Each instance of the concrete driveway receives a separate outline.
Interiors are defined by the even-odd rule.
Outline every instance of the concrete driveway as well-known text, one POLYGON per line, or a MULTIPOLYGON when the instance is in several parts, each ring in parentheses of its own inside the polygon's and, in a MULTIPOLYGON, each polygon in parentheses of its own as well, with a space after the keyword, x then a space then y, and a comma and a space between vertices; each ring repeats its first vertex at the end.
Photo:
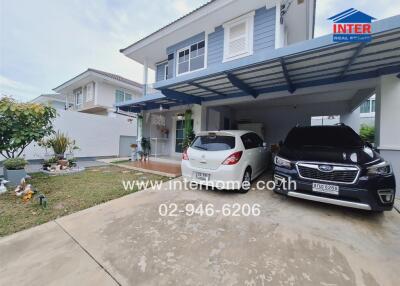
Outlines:
POLYGON ((268 191, 251 191, 245 195, 227 192, 178 190, 145 190, 80 212, 34 228, 0 239, 0 285, 204 285, 398 285, 398 273, 400 262, 400 214, 395 210, 381 214, 374 214, 283 197, 268 191), (254 204, 261 204, 261 214, 257 217, 226 217, 221 214, 210 217, 197 215, 187 216, 183 214, 173 217, 161 217, 158 210, 160 203, 175 203, 182 208, 189 203, 197 205, 211 203, 218 209, 225 203, 254 204))

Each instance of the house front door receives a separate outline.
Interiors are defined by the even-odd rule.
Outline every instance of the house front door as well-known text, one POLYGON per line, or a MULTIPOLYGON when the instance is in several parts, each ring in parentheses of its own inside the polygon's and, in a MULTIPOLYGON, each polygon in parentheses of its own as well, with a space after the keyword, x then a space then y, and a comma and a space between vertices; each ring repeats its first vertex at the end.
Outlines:
MULTIPOLYGON (((185 136, 184 128, 185 124, 185 121, 183 120, 176 120, 175 131, 175 152, 178 153, 182 153, 183 151, 183 144, 185 136)), ((191 120, 192 125, 193 127, 193 120, 191 120)))

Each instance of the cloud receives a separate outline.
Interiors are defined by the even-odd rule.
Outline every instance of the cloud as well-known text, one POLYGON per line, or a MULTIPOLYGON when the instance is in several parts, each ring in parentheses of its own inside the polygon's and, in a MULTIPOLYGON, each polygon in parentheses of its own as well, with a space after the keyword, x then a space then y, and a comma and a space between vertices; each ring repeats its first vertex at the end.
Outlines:
MULTIPOLYGON (((119 50, 142 38, 207 1, 205 0, 174 0, 168 3, 164 0, 154 0, 150 1, 136 0, 129 1, 121 0, 89 0, 85 1, 75 0, 35 0, 1 0, 0 19, 0 75, 4 78, 13 81, 15 87, 9 85, 2 87, 2 92, 14 94, 19 97, 27 100, 32 99, 43 93, 51 92, 53 88, 91 67, 118 74, 141 83, 144 75, 142 66, 121 54, 119 50), (17 89, 15 83, 20 83, 17 89)), ((154 79, 154 73, 149 72, 149 79, 154 79)))
MULTIPOLYGON (((84 0, 0 0, 0 74, 2 78, 1 92, 13 93, 21 98, 32 99, 42 93, 50 92, 55 87, 91 67, 118 74, 142 83, 142 66, 121 54, 118 50, 131 44, 207 2, 209 0, 147 0, 84 0)), ((327 18, 350 7, 347 0, 317 0, 316 29, 316 36, 331 32, 331 24, 327 18)), ((373 1, 355 0, 351 2, 351 7, 364 11, 379 19, 394 15, 400 11, 400 2, 387 0, 373 1)), ((148 77, 154 78, 153 72, 148 77)))
POLYGON ((0 94, 2 95, 11 96, 20 101, 25 101, 29 99, 29 95, 37 93, 36 94, 40 92, 40 88, 27 84, 10 79, 0 75, 0 94))
POLYGON ((173 2, 173 7, 181 14, 186 14, 193 10, 193 7, 190 5, 184 0, 176 0, 171 2, 173 2))

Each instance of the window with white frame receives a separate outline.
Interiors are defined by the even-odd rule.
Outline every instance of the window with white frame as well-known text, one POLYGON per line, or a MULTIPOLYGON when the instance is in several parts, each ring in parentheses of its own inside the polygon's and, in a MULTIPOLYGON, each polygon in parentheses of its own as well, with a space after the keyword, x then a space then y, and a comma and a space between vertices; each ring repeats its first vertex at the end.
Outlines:
POLYGON ((360 113, 364 114, 369 113, 374 113, 375 111, 375 97, 371 97, 363 103, 361 104, 360 109, 360 113))
POLYGON ((75 101, 75 105, 78 107, 82 105, 83 103, 83 98, 82 89, 81 88, 74 91, 75 101))
POLYGON ((205 66, 205 40, 198 42, 182 49, 178 50, 177 55, 178 56, 177 63, 177 75, 185 74, 186 73, 204 68, 205 66))
POLYGON ((132 99, 132 95, 124 91, 120 90, 116 90, 115 95, 115 103, 119 103, 130 100, 132 99))
POLYGON ((169 70, 168 63, 164 66, 164 80, 168 79, 168 74, 169 70))
POLYGON ((92 82, 86 85, 86 102, 88 102, 93 101, 94 97, 94 83, 92 82))
POLYGON ((228 22, 223 25, 224 31, 224 53, 223 60, 227 61, 235 59, 253 54, 253 37, 254 15, 254 11, 228 22))

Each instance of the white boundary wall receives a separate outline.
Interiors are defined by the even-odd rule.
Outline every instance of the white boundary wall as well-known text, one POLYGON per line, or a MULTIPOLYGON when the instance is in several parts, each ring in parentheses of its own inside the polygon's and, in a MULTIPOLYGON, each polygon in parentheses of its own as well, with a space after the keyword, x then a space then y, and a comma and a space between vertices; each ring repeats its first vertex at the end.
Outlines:
MULTIPOLYGON (((111 156, 117 156, 119 153, 119 141, 121 135, 128 136, 137 136, 137 121, 133 117, 133 122, 127 122, 130 117, 118 116, 114 118, 105 116, 88 114, 74 111, 57 110, 59 115, 54 122, 54 130, 66 133, 70 138, 75 139, 77 145, 79 146, 80 150, 73 151, 76 157, 88 157, 111 156)), ((37 145, 37 143, 33 143, 26 148, 23 154, 27 160, 38 159, 43 159, 43 155, 45 154, 45 150, 37 145)), ((53 150, 48 150, 50 154, 53 150)))

